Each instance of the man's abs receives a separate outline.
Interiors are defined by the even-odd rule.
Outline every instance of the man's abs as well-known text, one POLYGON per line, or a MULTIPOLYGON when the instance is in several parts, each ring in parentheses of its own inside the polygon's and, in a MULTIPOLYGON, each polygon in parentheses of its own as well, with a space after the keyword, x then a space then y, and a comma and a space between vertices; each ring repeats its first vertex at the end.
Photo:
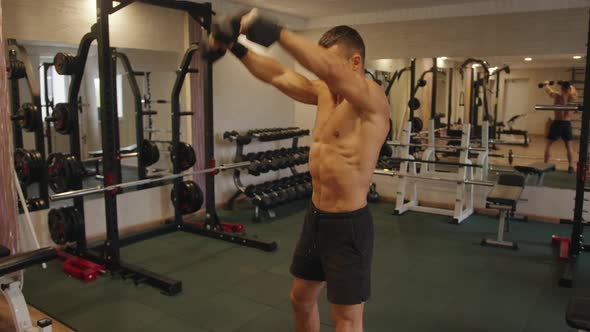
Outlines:
POLYGON ((313 181, 313 192, 312 201, 317 208, 328 212, 347 212, 356 210, 362 208, 367 204, 366 199, 368 188, 374 168, 374 163, 371 163, 373 157, 365 161, 361 160, 359 155, 351 151, 347 153, 329 143, 314 142, 311 147, 310 154, 309 163, 313 181))
POLYGON ((356 210, 366 205, 366 197, 380 149, 389 129, 389 122, 386 114, 369 114, 354 110, 347 101, 333 101, 332 97, 323 95, 318 98, 318 110, 310 152, 309 165, 313 180, 313 191, 312 201, 318 209, 329 212, 347 212, 356 210))

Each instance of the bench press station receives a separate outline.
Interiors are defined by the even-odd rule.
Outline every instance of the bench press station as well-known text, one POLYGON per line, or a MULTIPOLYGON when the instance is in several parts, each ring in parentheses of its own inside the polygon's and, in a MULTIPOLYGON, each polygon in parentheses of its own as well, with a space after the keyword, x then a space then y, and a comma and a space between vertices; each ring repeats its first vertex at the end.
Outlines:
POLYGON ((523 176, 514 174, 501 174, 496 184, 486 198, 486 208, 499 209, 499 222, 497 235, 497 239, 482 239, 481 243, 482 247, 487 245, 516 250, 518 247, 517 242, 504 241, 504 230, 509 231, 509 223, 511 214, 515 211, 518 202, 524 189, 525 179, 523 176))
POLYGON ((31 320, 26 301, 21 290, 21 281, 14 279, 8 275, 35 265, 44 263, 57 257, 57 253, 55 249, 51 248, 45 248, 19 254, 10 255, 10 251, 7 247, 0 246, 0 291, 5 298, 11 311, 16 332, 52 332, 52 320, 45 318, 37 321, 37 326, 33 326, 31 320))
POLYGON ((524 182, 527 183, 529 176, 533 175, 537 177, 536 186, 542 186, 544 178, 546 172, 552 172, 556 170, 555 164, 549 163, 538 162, 528 165, 519 165, 513 166, 515 170, 524 175, 524 182))

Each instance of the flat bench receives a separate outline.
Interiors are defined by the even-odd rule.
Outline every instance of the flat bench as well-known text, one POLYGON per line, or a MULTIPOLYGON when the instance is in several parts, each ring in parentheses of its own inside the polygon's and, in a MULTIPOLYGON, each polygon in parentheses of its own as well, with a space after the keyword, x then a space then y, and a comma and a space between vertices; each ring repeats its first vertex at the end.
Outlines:
POLYGON ((492 189, 486 199, 486 208, 499 209, 499 219, 498 230, 496 239, 489 239, 485 238, 481 240, 481 245, 485 246, 487 245, 504 248, 513 249, 517 249, 518 247, 516 242, 504 241, 504 230, 509 231, 510 214, 515 211, 517 204, 520 199, 524 189, 525 179, 523 176, 514 174, 501 174, 496 185, 492 189))
POLYGON ((555 164, 539 162, 528 165, 517 165, 512 167, 525 176, 525 184, 528 180, 528 176, 533 175, 537 177, 536 185, 540 186, 543 185, 544 175, 548 172, 552 172, 556 170, 555 164))
POLYGON ((566 321, 569 326, 577 329, 580 331, 590 331, 590 298, 584 297, 572 297, 569 302, 566 313, 566 321))
POLYGON ((44 263, 57 257, 57 251, 53 248, 44 248, 28 252, 12 255, 10 255, 10 250, 0 245, 0 295, 3 296, 8 304, 12 318, 13 324, 15 328, 15 332, 52 332, 52 321, 47 318, 40 319, 33 326, 25 298, 21 290, 21 280, 11 278, 10 274, 38 264, 44 263))
MULTIPOLYGON (((125 147, 120 148, 119 152, 120 151, 122 153, 128 153, 137 152, 137 144, 133 144, 125 147)), ((103 150, 98 150, 94 151, 89 151, 88 154, 90 157, 94 157, 99 158, 97 157, 102 157, 103 153, 103 150)))
MULTIPOLYGON (((0 278, 5 275, 36 265, 49 261, 57 257, 57 252, 55 249, 47 247, 48 248, 44 248, 32 251, 13 255, 7 255, 0 259, 0 278)), ((5 249, 0 249, 0 251, 9 250, 4 247, 1 247, 5 249)))

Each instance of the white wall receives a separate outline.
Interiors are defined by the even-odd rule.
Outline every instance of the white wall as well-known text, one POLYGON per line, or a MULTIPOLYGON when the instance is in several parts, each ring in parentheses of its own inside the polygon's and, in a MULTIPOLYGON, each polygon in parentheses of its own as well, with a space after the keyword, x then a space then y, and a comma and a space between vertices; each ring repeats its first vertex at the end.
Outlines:
MULTIPOLYGON (((96 22, 96 0, 78 0, 74 1, 64 0, 3 0, 3 35, 10 38, 14 38, 21 41, 40 41, 48 43, 73 44, 78 44, 83 35, 90 31, 90 26, 96 22)), ((111 40, 111 46, 116 47, 134 48, 171 51, 182 50, 187 33, 182 23, 186 14, 180 11, 151 6, 139 3, 134 3, 111 16, 110 20, 111 40)))
MULTIPOLYGON (((391 58, 427 58, 441 56, 459 56, 520 55, 585 53, 588 21, 588 11, 583 9, 568 9, 525 13, 461 17, 373 24, 353 25, 363 36, 367 50, 367 59, 391 58)), ((317 41, 326 28, 320 28, 303 32, 311 40, 317 41)), ((337 24, 349 24, 349 21, 341 21, 337 24)))
MULTIPOLYGON (((227 56, 214 64, 214 98, 215 150, 216 158, 220 163, 227 162, 232 162, 236 152, 236 144, 223 140, 222 136, 225 131, 236 130, 240 132, 255 128, 278 127, 288 127, 293 126, 295 105, 289 98, 273 87, 262 82, 253 77, 242 64, 234 56, 227 56)), ((216 177, 216 200, 220 202, 228 199, 236 190, 232 177, 232 172, 222 173, 216 177)), ((278 45, 267 49, 245 41, 249 48, 261 54, 267 54, 288 67, 294 67, 294 61, 278 45)), ((244 153, 268 150, 290 146, 291 140, 285 140, 276 142, 260 143, 254 141, 244 149, 244 153)), ((265 175, 257 177, 245 176, 245 183, 257 183, 276 178, 283 173, 271 172, 265 175)))

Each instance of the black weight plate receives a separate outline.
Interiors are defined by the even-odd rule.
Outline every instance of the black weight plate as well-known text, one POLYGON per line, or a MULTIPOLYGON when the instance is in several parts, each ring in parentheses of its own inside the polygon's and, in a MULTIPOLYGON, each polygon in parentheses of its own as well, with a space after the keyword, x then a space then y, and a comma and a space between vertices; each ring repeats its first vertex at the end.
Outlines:
POLYGON ((55 105, 54 110, 52 114, 54 125, 54 129, 59 133, 65 135, 70 134, 73 127, 70 114, 70 106, 66 103, 59 103, 55 105))

